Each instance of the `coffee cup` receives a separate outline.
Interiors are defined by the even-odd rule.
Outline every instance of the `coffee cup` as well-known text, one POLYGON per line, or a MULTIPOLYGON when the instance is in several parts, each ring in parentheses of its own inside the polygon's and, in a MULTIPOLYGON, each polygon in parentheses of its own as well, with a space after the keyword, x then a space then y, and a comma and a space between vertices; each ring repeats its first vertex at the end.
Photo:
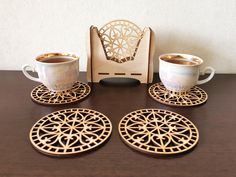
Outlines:
POLYGON ((210 67, 211 66, 206 67, 200 72, 200 68, 203 62, 203 60, 199 57, 187 54, 171 53, 169 54, 164 54, 160 56, 159 57, 159 75, 162 83, 163 83, 167 90, 175 92, 186 92, 196 85, 204 84, 212 79, 215 73, 215 72, 214 68, 210 67), (208 71, 210 71, 210 75, 205 79, 201 80, 199 80, 199 76, 201 72, 201 74, 205 74, 208 71))
POLYGON ((79 57, 73 54, 67 53, 48 53, 39 56, 35 59, 35 63, 36 63, 35 67, 32 66, 27 64, 22 67, 22 70, 25 76, 29 79, 38 82, 42 83, 51 91, 55 92, 59 92, 71 89, 76 81, 78 81, 79 73, 79 57), (27 69, 29 69, 34 72, 37 72, 38 76, 39 77, 34 77, 30 75, 27 71, 27 69))

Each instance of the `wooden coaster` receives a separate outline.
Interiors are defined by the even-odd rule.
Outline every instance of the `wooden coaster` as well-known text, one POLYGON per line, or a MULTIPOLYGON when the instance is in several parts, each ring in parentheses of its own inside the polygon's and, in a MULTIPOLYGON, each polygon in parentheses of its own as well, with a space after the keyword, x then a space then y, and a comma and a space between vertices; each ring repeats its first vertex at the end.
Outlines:
POLYGON ((108 139, 111 134, 112 129, 112 125, 109 119, 103 114, 93 110, 80 108, 73 108, 71 109, 66 109, 54 112, 45 116, 35 123, 31 129, 29 134, 30 140, 32 144, 36 149, 42 153, 53 156, 66 156, 76 154, 90 150, 95 148, 103 143, 108 139))
POLYGON ((132 148, 145 153, 157 155, 158 154, 166 154, 164 155, 181 153, 189 150, 194 147, 197 143, 199 139, 199 134, 197 129, 193 123, 183 116, 179 114, 170 111, 158 109, 142 109, 130 113, 123 117, 119 124, 119 132, 121 137, 124 142, 132 148))
POLYGON ((85 83, 81 82, 77 81, 79 82, 76 82, 71 90, 59 92, 52 92, 47 89, 47 87, 42 84, 38 86, 32 90, 31 95, 32 100, 36 102, 36 103, 50 105, 56 105, 72 103, 80 100, 88 96, 91 91, 91 89, 89 85, 85 83))
POLYGON ((195 86, 188 92, 181 92, 181 93, 169 91, 166 89, 162 83, 157 83, 150 86, 149 91, 149 95, 155 100, 161 103, 173 106, 194 106, 202 104, 207 101, 208 97, 207 93, 202 89, 196 86, 195 86))

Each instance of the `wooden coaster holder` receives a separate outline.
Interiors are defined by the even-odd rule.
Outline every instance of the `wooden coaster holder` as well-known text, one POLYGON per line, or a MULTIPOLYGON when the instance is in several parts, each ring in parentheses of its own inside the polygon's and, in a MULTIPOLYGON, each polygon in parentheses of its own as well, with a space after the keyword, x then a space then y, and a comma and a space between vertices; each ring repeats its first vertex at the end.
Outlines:
POLYGON ((103 79, 108 78, 129 78, 136 79, 140 81, 140 83, 151 83, 153 80, 153 60, 155 49, 154 33, 149 26, 142 30, 133 23, 125 20, 117 20, 108 23, 99 30, 96 26, 91 26, 89 33, 88 59, 87 68, 87 78, 88 82, 94 82, 96 83, 103 79), (105 33, 109 31, 109 34, 105 33), (137 43, 132 43, 134 41, 137 43))

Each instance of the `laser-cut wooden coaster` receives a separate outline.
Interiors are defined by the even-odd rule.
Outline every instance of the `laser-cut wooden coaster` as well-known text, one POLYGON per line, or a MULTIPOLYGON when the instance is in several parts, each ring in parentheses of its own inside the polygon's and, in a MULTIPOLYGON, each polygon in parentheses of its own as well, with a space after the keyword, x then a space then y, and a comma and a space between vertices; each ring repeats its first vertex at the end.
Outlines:
POLYGON ((91 91, 91 89, 89 85, 85 83, 79 81, 75 83, 72 89, 68 91, 58 92, 52 92, 47 89, 47 87, 42 84, 38 86, 32 90, 31 95, 32 100, 36 102, 36 103, 50 105, 56 105, 72 103, 77 101, 81 100, 87 96, 88 96, 91 91))
POLYGON ((181 93, 169 91, 166 89, 162 83, 158 83, 151 85, 149 88, 149 95, 155 100, 161 103, 166 104, 172 106, 194 106, 202 104, 207 101, 208 97, 207 93, 202 89, 196 86, 195 86, 188 92, 181 92, 181 93))
POLYGON ((66 109, 54 112, 43 117, 38 121, 34 124, 30 131, 29 137, 32 144, 36 149, 42 153, 53 156, 66 156, 81 153, 96 148, 107 140, 111 134, 112 129, 112 125, 109 119, 103 114, 93 110, 80 108, 73 108, 71 109, 66 109))
POLYGON ((128 146, 142 152, 155 155, 160 154, 164 155, 181 153, 189 150, 194 147, 197 143, 199 139, 199 135, 198 131, 196 127, 193 123, 183 116, 179 114, 167 110, 157 109, 142 109, 130 113, 123 117, 119 124, 119 132, 122 139, 128 146))

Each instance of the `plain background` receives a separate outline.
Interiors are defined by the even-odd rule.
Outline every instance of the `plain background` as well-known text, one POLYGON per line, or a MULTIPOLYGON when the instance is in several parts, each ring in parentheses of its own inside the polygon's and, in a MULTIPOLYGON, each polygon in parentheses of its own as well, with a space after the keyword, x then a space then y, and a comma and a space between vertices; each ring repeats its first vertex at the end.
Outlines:
POLYGON ((0 50, 1 54, 0 65, 0 70, 20 70, 22 65, 26 63, 34 65, 34 57, 47 52, 72 52, 77 54, 81 57, 80 62, 81 71, 86 71, 87 56, 86 49, 88 30, 91 24, 99 28, 106 23, 112 20, 119 19, 126 19, 132 21, 142 28, 146 26, 150 26, 156 34, 156 44, 155 71, 158 71, 158 55, 165 53, 174 52, 194 54, 204 59, 204 66, 209 65, 213 66, 218 73, 236 73, 236 1, 234 0, 144 0, 76 0, 0 0, 0 50))

